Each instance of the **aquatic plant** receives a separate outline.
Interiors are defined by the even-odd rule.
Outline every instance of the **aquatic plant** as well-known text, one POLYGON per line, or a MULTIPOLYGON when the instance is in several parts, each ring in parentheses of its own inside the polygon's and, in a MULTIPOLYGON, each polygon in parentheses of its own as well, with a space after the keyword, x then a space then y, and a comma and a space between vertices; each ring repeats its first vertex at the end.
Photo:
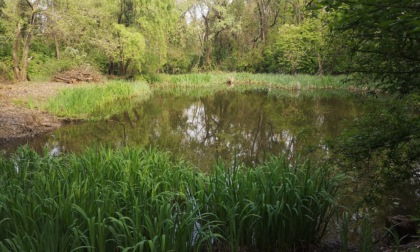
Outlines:
POLYGON ((133 106, 136 102, 135 96, 143 99, 150 95, 150 88, 146 83, 142 82, 114 81, 110 81, 105 84, 88 85, 87 87, 79 87, 67 89, 62 91, 56 96, 52 98, 44 105, 40 107, 60 117, 95 120, 106 118, 114 114, 120 113, 133 106))
POLYGON ((67 154, 59 157, 42 156, 27 148, 22 148, 11 158, 0 157, 0 231, 0 250, 5 251, 135 251, 198 251, 225 248, 236 252, 239 248, 286 249, 319 241, 334 210, 334 201, 341 176, 334 176, 328 169, 315 167, 308 162, 290 164, 283 158, 274 158, 259 167, 252 169, 240 166, 226 167, 221 164, 215 166, 214 170, 208 174, 197 171, 182 161, 172 162, 169 155, 155 150, 133 149, 126 148, 117 150, 106 148, 89 149, 80 155, 67 154))
POLYGON ((236 90, 266 88, 276 88, 293 90, 324 89, 345 89, 349 86, 343 81, 345 77, 339 76, 324 76, 302 75, 269 74, 232 73, 218 72, 216 73, 202 73, 192 74, 170 75, 162 75, 162 79, 161 83, 156 85, 160 87, 183 88, 187 87, 190 88, 198 87, 202 88, 204 87, 213 88, 217 86, 227 89, 235 88, 236 90))

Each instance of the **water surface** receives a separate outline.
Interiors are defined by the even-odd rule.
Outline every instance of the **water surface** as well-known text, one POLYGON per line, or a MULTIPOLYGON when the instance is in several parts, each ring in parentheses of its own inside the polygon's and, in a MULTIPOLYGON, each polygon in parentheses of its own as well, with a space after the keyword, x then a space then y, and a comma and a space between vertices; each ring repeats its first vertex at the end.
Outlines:
POLYGON ((124 113, 103 121, 69 125, 31 141, 30 145, 37 149, 48 147, 56 153, 63 151, 79 152, 88 147, 100 145, 106 145, 114 147, 126 146, 151 147, 171 152, 175 158, 183 158, 202 169, 207 169, 217 161, 239 162, 254 166, 271 155, 284 154, 291 158, 298 154, 307 155, 321 152, 328 155, 325 140, 336 136, 349 123, 364 113, 366 108, 363 96, 347 93, 311 94, 274 92, 264 91, 241 92, 225 91, 202 97, 162 94, 154 96, 124 113))

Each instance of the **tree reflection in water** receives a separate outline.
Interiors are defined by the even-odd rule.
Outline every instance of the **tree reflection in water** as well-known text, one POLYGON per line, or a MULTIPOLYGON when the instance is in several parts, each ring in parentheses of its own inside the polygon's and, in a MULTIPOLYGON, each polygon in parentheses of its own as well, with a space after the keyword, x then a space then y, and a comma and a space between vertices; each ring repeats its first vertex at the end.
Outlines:
POLYGON ((325 139, 336 136, 345 126, 346 122, 355 118, 365 110, 360 97, 349 94, 333 94, 322 96, 313 95, 317 93, 294 95, 263 92, 220 92, 215 95, 196 98, 189 96, 156 95, 123 114, 117 115, 106 121, 85 123, 63 127, 45 137, 33 141, 32 145, 38 147, 60 143, 59 149, 77 152, 87 147, 103 144, 115 147, 124 146, 152 147, 170 151, 175 158, 182 157, 203 169, 208 169, 217 161, 233 162, 234 160, 250 165, 256 165, 271 155, 285 154, 290 158, 300 155, 326 154, 325 139))

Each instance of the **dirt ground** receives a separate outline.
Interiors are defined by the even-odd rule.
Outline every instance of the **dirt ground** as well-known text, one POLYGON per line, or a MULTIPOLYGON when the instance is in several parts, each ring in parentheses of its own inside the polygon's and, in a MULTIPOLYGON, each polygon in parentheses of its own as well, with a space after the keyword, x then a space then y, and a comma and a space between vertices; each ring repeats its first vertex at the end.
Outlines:
POLYGON ((33 101, 44 100, 56 94, 60 90, 73 87, 80 84, 72 84, 72 85, 56 82, 52 82, 38 83, 28 82, 26 83, 0 83, 0 145, 3 144, 12 142, 24 138, 32 137, 36 135, 48 132, 58 127, 62 124, 59 119, 45 112, 41 111, 35 107, 31 109, 27 108, 27 103, 33 101))

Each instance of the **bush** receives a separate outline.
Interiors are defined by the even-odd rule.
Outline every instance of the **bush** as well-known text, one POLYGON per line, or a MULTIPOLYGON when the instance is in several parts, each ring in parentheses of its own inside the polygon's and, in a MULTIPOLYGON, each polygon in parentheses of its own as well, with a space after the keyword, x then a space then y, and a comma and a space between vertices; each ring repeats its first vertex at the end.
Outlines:
POLYGON ((10 66, 12 66, 13 65, 10 59, 1 59, 0 62, 0 81, 9 81, 14 79, 13 74, 13 72, 10 66))

